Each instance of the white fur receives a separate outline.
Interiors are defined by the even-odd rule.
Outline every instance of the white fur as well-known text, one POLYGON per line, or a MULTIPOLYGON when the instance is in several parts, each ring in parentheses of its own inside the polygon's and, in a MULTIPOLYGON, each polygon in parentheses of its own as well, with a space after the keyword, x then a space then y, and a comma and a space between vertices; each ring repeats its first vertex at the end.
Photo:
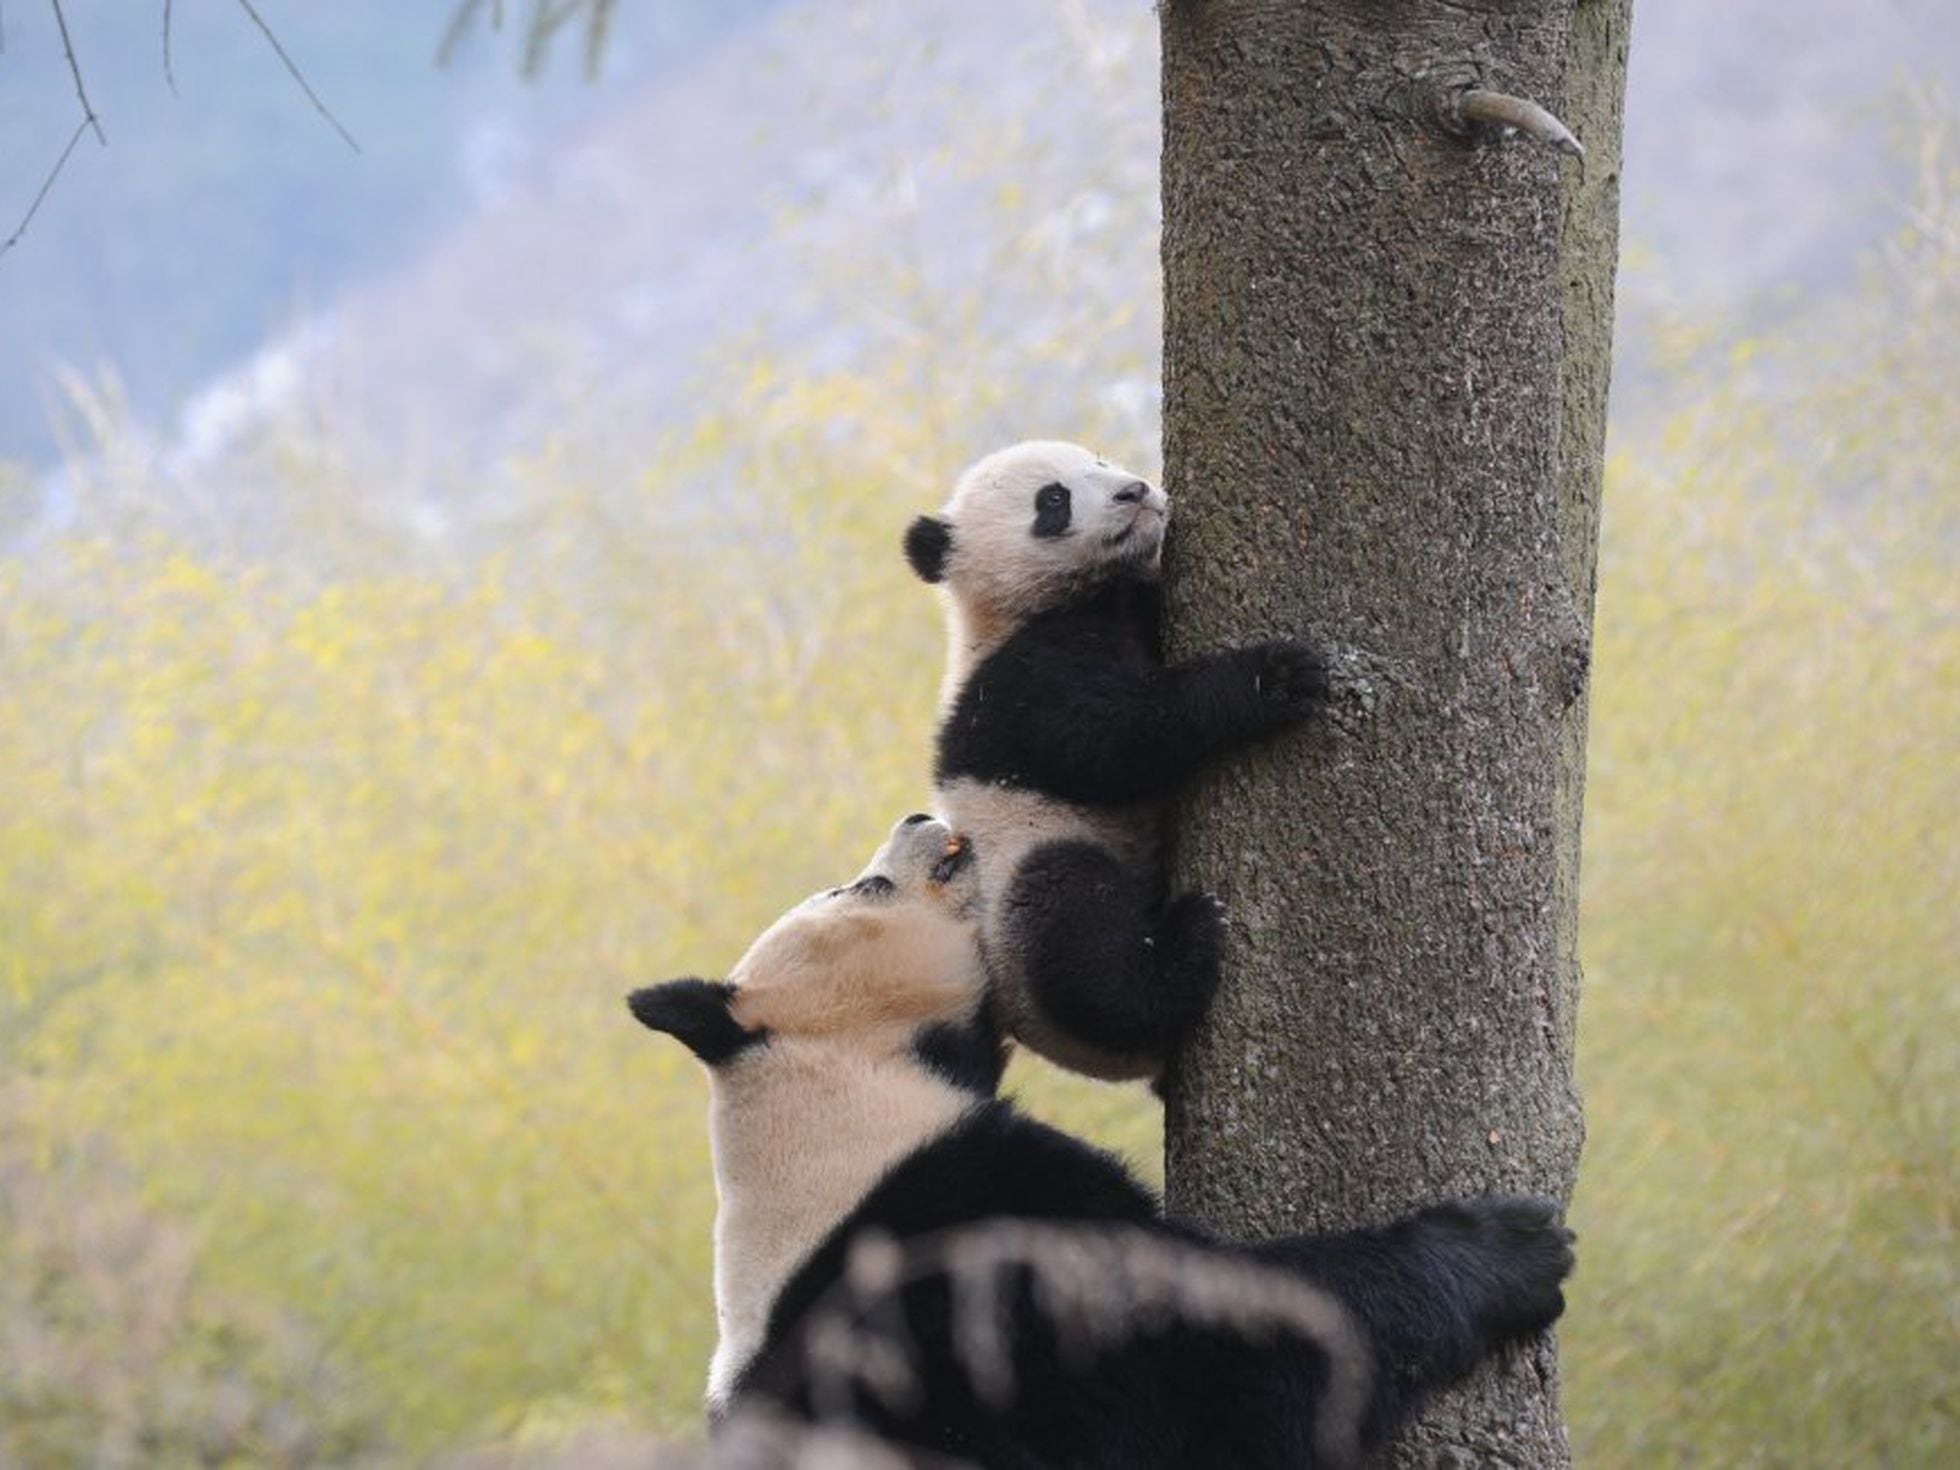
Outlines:
MULTIPOLYGON (((949 651, 941 693, 941 717, 945 719, 974 668, 1030 619, 1082 590, 1114 562, 1156 574, 1171 510, 1166 493, 1076 444, 1030 440, 988 455, 964 472, 940 515, 952 530, 940 584, 948 615, 949 651), (1071 525, 1065 537, 1035 537, 1036 496, 1049 483, 1061 483, 1071 490, 1071 525), (1141 484, 1145 492, 1140 501, 1120 501, 1117 495, 1141 484)), ((992 919, 1028 851, 1047 842, 1080 839, 1108 849, 1130 866, 1156 865, 1162 816, 1154 804, 1119 810, 1078 805, 1033 791, 958 779, 935 790, 935 807, 953 830, 972 835, 980 869, 980 890, 998 1002, 1009 1031, 1032 1049, 1071 1069, 1111 1079, 1150 1076, 1160 1059, 1114 1055, 1082 1045, 1046 1021, 1023 990, 1023 960, 1005 927, 992 919)))
POLYGON ((1116 561, 1157 568, 1170 510, 1165 492, 1080 446, 1062 441, 1026 441, 986 456, 964 472, 940 515, 954 528, 941 584, 947 601, 950 646, 941 704, 948 705, 975 666, 1030 617, 1069 595, 1100 567, 1116 561), (1030 533, 1037 492, 1050 482, 1064 484, 1071 492, 1072 520, 1068 535, 1039 539, 1030 533), (1120 491, 1144 483, 1144 499, 1135 505, 1114 499, 1120 491))
POLYGON ((719 1340, 709 1370, 708 1402, 718 1408, 762 1343, 773 1303, 797 1268, 894 1163, 957 1122, 975 1099, 904 1060, 866 1061, 846 1045, 778 1043, 777 1054, 738 1059, 714 1085, 710 1121, 718 1199, 714 1277, 719 1340))
POLYGON ((860 876, 890 879, 890 893, 865 895, 845 887, 813 895, 769 927, 731 971, 731 1013, 748 1029, 766 1031, 769 1039, 711 1070, 711 1135, 717 1186, 715 1282, 719 1339, 709 1372, 708 1402, 720 1405, 762 1343, 774 1300, 814 1249, 896 1161, 951 1127, 976 1099, 919 1064, 912 1045, 924 1026, 973 1018, 985 990, 976 934, 977 879, 971 863, 944 880, 934 873, 952 845, 948 827, 931 821, 899 826, 860 876))

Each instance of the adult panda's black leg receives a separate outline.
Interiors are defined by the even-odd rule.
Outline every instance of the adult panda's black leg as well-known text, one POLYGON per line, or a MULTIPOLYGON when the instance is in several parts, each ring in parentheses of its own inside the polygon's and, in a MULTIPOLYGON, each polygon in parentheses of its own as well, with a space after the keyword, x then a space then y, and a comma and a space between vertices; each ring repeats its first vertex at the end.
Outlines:
POLYGON ((1140 874, 1092 842, 1068 841, 1040 846, 1024 859, 1002 900, 1002 923, 1009 953, 1020 963, 1022 987, 1043 1021, 1077 1045, 1144 1062, 1122 1075, 1147 1075, 1204 1014, 1218 983, 1223 934, 1219 904, 1207 894, 1189 894, 1159 909, 1153 875, 1140 874))
POLYGON ((1562 1284, 1573 1266, 1572 1234, 1559 1223, 1554 1203, 1536 1198, 1493 1196, 1436 1205, 1382 1227, 1331 1235, 1282 1238, 1252 1247, 1256 1257, 1291 1269, 1332 1292, 1351 1311, 1373 1351, 1376 1369, 1363 1439, 1376 1444, 1417 1408, 1425 1394, 1464 1378, 1484 1360, 1549 1328, 1564 1311, 1562 1284))

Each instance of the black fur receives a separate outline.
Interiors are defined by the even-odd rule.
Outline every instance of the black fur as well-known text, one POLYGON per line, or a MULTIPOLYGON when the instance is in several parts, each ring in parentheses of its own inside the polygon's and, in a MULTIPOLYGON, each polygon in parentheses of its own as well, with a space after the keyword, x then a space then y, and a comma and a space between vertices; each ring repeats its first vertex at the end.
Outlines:
MULTIPOLYGON (((1329 687, 1324 663, 1306 644, 1276 640, 1164 665, 1158 652, 1163 598, 1154 576, 1122 571, 1079 600, 1030 618, 968 676, 939 732, 934 775, 940 786, 964 779, 1035 791, 1079 805, 1124 808, 1165 801, 1209 763, 1302 721, 1324 702, 1329 687)), ((1116 1076, 1160 1063, 1202 1016, 1218 983, 1222 933, 1217 905, 1204 895, 1188 895, 1166 906, 1161 872, 1126 863, 1102 847, 1074 839, 1035 847, 1001 890, 993 935, 1019 970, 1022 993, 1044 1022, 1101 1058, 1061 1057, 1070 1064, 1116 1076)))
POLYGON ((1048 843, 1028 854, 1002 897, 1002 925, 1012 951, 1023 957, 1024 984, 1053 1023, 1071 1036, 1092 1039, 1099 1047, 1121 1053, 1162 1056, 1200 1021, 1218 984, 1223 938, 1219 905, 1207 894, 1190 894, 1161 907, 1157 875, 1122 863, 1113 853, 1086 841, 1048 843))
POLYGON ((970 1355, 955 1334, 953 1287, 947 1276, 927 1274, 858 1324, 913 1364, 922 1392, 900 1403, 861 1394, 848 1406, 814 1403, 805 1350, 815 1323, 841 1305, 835 1288, 859 1233, 876 1230, 903 1242, 989 1221, 1014 1220, 1125 1228, 1155 1235, 1193 1251, 1293 1272, 1337 1298, 1353 1321, 1372 1371, 1359 1435, 1364 1446, 1378 1445, 1434 1389, 1463 1377, 1483 1359, 1548 1327, 1564 1309, 1560 1283, 1571 1267, 1570 1237, 1541 1200, 1484 1199, 1431 1208, 1382 1228, 1242 1245, 1160 1217, 1155 1200, 1111 1157, 993 1101, 895 1166, 789 1281, 774 1307, 763 1347, 738 1382, 730 1410, 767 1408, 809 1421, 845 1408, 865 1427, 905 1449, 955 1456, 983 1467, 1147 1470, 1216 1465, 1252 1470, 1323 1466, 1316 1437, 1328 1379, 1327 1343, 1288 1332, 1260 1334, 1192 1322, 1160 1321, 1090 1355, 1062 1341, 1024 1281, 1010 1298, 1012 1395, 1004 1405, 987 1404, 975 1391, 970 1355))
POLYGON ((1166 667, 1158 654, 1161 592, 1153 578, 1121 575, 1086 598, 1031 618, 972 672, 939 733, 935 775, 940 784, 965 777, 1023 787, 1088 805, 1119 805, 1167 799, 1209 762, 1283 731, 1308 717, 1325 701, 1328 685, 1325 663, 1304 644, 1284 639, 1208 654, 1166 667))
POLYGON ((937 583, 943 578, 946 558, 950 550, 953 537, 951 528, 944 520, 922 514, 911 523, 904 538, 905 555, 914 572, 927 583, 937 583))
POLYGON ((1549 1327, 1564 1311, 1562 1283, 1573 1265, 1572 1234, 1557 1223, 1555 1205, 1537 1198, 1494 1196, 1435 1205, 1385 1227, 1327 1236, 1287 1237, 1259 1244, 1253 1251, 1259 1260, 1295 1270, 1335 1290, 1363 1324, 1381 1355, 1366 1434, 1391 1431, 1426 1386, 1454 1382, 1468 1375, 1495 1347, 1523 1340, 1549 1327))
POLYGON ((997 1026, 984 1015, 966 1023, 945 1022, 925 1028, 914 1041, 914 1051, 922 1065, 955 1086, 990 1099, 998 1092, 1007 1059, 1006 1045, 997 1026))
POLYGON ((1053 538, 1067 534, 1072 520, 1072 495, 1067 486, 1057 482, 1043 487, 1036 495, 1036 515, 1031 527, 1031 534, 1037 538, 1053 538))
POLYGON ((735 988, 727 982, 685 978, 634 991, 627 999, 633 1015, 647 1027, 671 1035, 684 1044, 706 1065, 719 1066, 748 1047, 766 1042, 766 1032, 745 1030, 731 1015, 728 1004, 735 988))

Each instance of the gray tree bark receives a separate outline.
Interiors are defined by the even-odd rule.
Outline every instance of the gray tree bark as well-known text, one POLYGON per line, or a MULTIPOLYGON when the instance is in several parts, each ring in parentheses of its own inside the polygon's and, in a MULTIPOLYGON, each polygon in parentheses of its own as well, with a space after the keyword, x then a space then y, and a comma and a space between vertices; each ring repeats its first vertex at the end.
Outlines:
MULTIPOLYGON (((1576 918, 1586 701, 1615 263, 1621 114, 1630 0, 1163 0, 1166 479, 1179 507, 1169 574, 1171 653, 1295 630, 1342 651, 1334 716, 1319 728, 1219 773, 1186 801, 1172 859, 1177 881, 1225 897, 1230 935, 1226 982, 1212 1016, 1170 1079, 1166 1174, 1171 1208, 1243 1231, 1289 1231, 1373 1221, 1448 1196, 1504 1189, 1570 1197, 1584 1128, 1571 1068, 1578 981, 1576 918), (1458 105, 1465 88, 1488 88, 1544 103, 1580 137, 1585 159, 1465 121, 1458 105)), ((1435 1407, 1397 1446, 1396 1464, 1569 1464, 1550 1340, 1435 1407)))

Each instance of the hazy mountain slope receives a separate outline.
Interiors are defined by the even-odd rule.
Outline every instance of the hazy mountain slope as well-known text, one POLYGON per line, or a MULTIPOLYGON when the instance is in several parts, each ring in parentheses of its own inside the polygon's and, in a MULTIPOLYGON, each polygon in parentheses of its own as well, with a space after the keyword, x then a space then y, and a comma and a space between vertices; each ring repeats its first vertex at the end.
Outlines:
MULTIPOLYGON (((702 366, 748 346, 777 365, 886 367, 923 333, 962 331, 977 344, 962 402, 989 378, 1025 386, 955 432, 978 439, 1040 423, 1043 385, 1074 371, 1122 401, 1148 437, 1155 397, 1155 17, 1141 0, 868 3, 799 0, 672 75, 638 85, 596 120, 498 173, 497 185, 406 263, 342 293, 255 366, 224 377, 188 414, 180 461, 188 476, 302 405, 344 445, 359 441, 402 496, 471 520, 494 498, 483 471, 551 441, 589 459, 598 475, 632 463, 663 431, 715 408, 702 366), (1095 351, 1052 359, 1035 350, 1094 322, 1095 351)), ((1638 401, 1643 346, 1656 319, 1788 312, 1851 278, 1861 251, 1896 225, 1910 158, 1888 129, 1901 89, 1960 60, 1960 10, 1933 0, 1873 0, 1852 18, 1824 0, 1643 0, 1636 19, 1625 175, 1622 404, 1638 401)), ((210 282, 186 264, 185 292, 210 282)))
MULTIPOLYGON (((403 6, 388 0, 260 0, 259 9, 313 85, 362 145, 357 155, 319 118, 240 7, 227 2, 173 7, 174 96, 165 82, 159 6, 69 4, 66 9, 79 60, 109 146, 85 140, 17 247, 0 261, 0 457, 45 459, 54 449, 45 415, 57 364, 114 370, 143 418, 172 415, 198 385, 288 328, 294 316, 413 259, 509 171, 631 87, 648 84, 775 0, 671 0, 623 7, 603 85, 587 86, 569 53, 533 85, 519 79, 514 36, 477 31, 446 70, 433 64, 450 5, 403 6)), ((0 70, 0 240, 11 234, 79 116, 51 9, 45 4, 5 5, 0 70)))
POLYGON ((1623 223, 1628 246, 1627 300, 1637 313, 1668 301, 1688 309, 1736 307, 1767 291, 1817 291, 1844 285, 1860 251, 1896 228, 1907 192, 1902 182, 1913 160, 1899 133, 1907 118, 1902 89, 1947 81, 1960 69, 1960 8, 1941 0, 1864 0, 1852 6, 1819 0, 1638 0, 1630 64, 1623 223))
POLYGON ((883 350, 986 289, 985 320, 963 319, 961 329, 1026 342, 1093 296, 1106 302, 1154 296, 1154 57, 1146 12, 1134 4, 1081 6, 1093 19, 1070 26, 1059 8, 1029 0, 978 7, 933 0, 906 6, 804 4, 710 57, 691 75, 632 100, 565 149, 500 206, 460 226, 411 267, 346 300, 333 314, 338 401, 359 400, 355 417, 393 443, 481 463, 556 431, 634 451, 661 425, 702 411, 689 390, 707 352, 749 340, 780 361, 839 363, 883 350), (1064 238, 1082 247, 1047 284, 1056 300, 1037 299, 1027 289, 1064 238))

